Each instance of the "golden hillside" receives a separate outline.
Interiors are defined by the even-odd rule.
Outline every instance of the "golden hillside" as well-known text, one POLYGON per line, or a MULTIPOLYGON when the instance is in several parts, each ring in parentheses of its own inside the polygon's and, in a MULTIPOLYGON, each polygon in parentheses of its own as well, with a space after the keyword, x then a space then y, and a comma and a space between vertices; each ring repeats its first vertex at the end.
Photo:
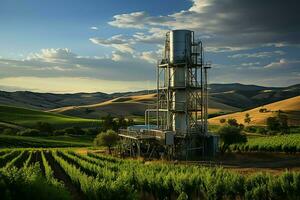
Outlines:
MULTIPOLYGON (((143 116, 146 109, 151 108, 155 108, 156 104, 156 94, 149 94, 145 95, 141 95, 127 96, 120 97, 100 103, 80 106, 68 106, 50 110, 48 111, 66 115, 82 117, 87 118, 98 118, 104 116, 108 114, 120 116, 143 116)), ((209 113, 228 112, 238 111, 239 109, 210 99, 209 103, 210 107, 209 109, 209 113)))
POLYGON ((251 118, 251 123, 248 125, 265 125, 266 123, 266 119, 269 117, 274 116, 276 115, 278 110, 282 110, 284 114, 288 116, 290 126, 291 125, 300 125, 300 96, 296 96, 296 97, 291 98, 273 103, 269 104, 249 110, 242 112, 238 112, 226 115, 216 117, 209 119, 209 123, 212 124, 220 124, 220 119, 225 118, 223 119, 228 119, 232 118, 236 119, 239 123, 245 124, 244 121, 246 113, 249 113, 251 118), (267 112, 263 112, 263 113, 259 111, 262 107, 263 108, 267 109, 267 112))

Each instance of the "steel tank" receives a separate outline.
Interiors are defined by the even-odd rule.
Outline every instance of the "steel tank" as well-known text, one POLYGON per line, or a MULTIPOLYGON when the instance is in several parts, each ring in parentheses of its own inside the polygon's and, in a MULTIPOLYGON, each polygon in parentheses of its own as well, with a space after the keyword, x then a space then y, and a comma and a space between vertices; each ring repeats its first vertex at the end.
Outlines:
POLYGON ((174 30, 169 32, 170 55, 169 60, 170 63, 173 64, 170 70, 170 86, 174 89, 172 92, 172 109, 176 112, 173 116, 172 123, 172 128, 174 132, 181 133, 186 133, 188 124, 188 117, 184 111, 186 110, 186 100, 187 96, 186 87, 186 82, 188 74, 187 74, 185 65, 180 65, 180 63, 186 63, 191 57, 192 31, 186 30, 174 30))

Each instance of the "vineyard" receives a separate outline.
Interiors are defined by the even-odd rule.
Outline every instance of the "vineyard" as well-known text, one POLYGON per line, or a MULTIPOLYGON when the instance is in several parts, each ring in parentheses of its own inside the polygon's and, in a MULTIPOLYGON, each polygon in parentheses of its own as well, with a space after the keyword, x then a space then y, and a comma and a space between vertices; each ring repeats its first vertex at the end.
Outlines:
POLYGON ((300 152, 300 134, 292 134, 288 135, 279 135, 275 136, 259 137, 250 137, 248 138, 248 142, 246 144, 242 144, 232 145, 232 150, 241 151, 259 151, 264 152, 262 151, 273 152, 280 152, 293 153, 300 152))
POLYGON ((0 187, 1 199, 284 199, 299 199, 300 183, 300 172, 285 172, 280 175, 274 175, 259 173, 248 176, 244 176, 221 168, 215 167, 210 168, 200 166, 150 163, 150 164, 135 160, 126 160, 97 154, 90 152, 86 154, 80 154, 71 150, 19 149, 6 149, 0 151, 0 187))

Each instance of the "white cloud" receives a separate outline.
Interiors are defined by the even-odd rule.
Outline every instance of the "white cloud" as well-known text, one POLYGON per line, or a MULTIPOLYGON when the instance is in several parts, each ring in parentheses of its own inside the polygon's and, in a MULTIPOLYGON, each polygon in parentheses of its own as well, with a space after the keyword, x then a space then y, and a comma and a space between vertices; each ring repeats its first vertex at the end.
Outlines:
MULTIPOLYGON (((192 0, 193 5, 188 9, 162 16, 152 16, 144 11, 115 15, 113 21, 108 22, 111 25, 120 28, 133 28, 148 31, 152 28, 171 29, 190 29, 195 31, 197 35, 201 37, 210 49, 224 47, 230 50, 237 48, 250 48, 270 44, 276 44, 276 46, 295 44, 299 44, 300 42, 298 35, 300 34, 300 27, 297 25, 300 18, 299 12, 294 8, 300 7, 299 2, 293 1, 283 4, 281 0, 274 0, 272 4, 266 3, 261 3, 261 0, 253 0, 249 3, 245 1, 235 0, 223 0, 221 4, 218 0, 192 0), (282 13, 282 15, 276 15, 273 13, 282 13)), ((146 33, 141 34, 135 34, 138 39, 148 39, 146 33)))
POLYGON ((106 39, 100 38, 90 38, 90 41, 95 44, 107 47, 111 47, 114 48, 119 51, 123 52, 127 52, 132 53, 134 52, 134 48, 132 46, 134 43, 134 41, 129 38, 122 35, 115 35, 110 38, 106 39))
POLYGON ((78 76, 82 76, 91 77, 108 80, 133 81, 149 79, 154 81, 155 73, 152 63, 145 62, 145 58, 140 56, 140 54, 133 54, 127 51, 113 51, 112 55, 103 57, 93 56, 81 56, 74 53, 69 49, 62 48, 60 49, 44 49, 37 53, 31 53, 29 57, 23 60, 11 59, 0 59, 0 64, 1 72, 0 77, 23 76, 36 76, 38 77, 53 76, 53 77, 62 75, 71 77, 78 76))
POLYGON ((94 26, 90 27, 91 30, 98 30, 98 27, 94 26))
POLYGON ((27 60, 42 60, 49 61, 60 60, 64 60, 71 59, 76 57, 76 54, 72 53, 70 49, 66 48, 59 48, 55 49, 52 48, 48 49, 41 49, 41 52, 39 53, 31 53, 28 57, 27 55, 27 60))
POLYGON ((160 56, 159 57, 158 52, 150 51, 144 51, 146 52, 142 52, 140 57, 142 58, 140 59, 143 59, 150 63, 156 64, 158 60, 158 59, 160 56))
POLYGON ((230 55, 227 57, 232 58, 266 58, 274 56, 283 55, 285 54, 285 52, 278 50, 279 51, 267 52, 262 52, 248 53, 238 54, 230 55))
POLYGON ((137 12, 122 14, 116 15, 112 18, 114 18, 114 20, 107 23, 113 26, 120 28, 128 28, 143 29, 149 26, 149 25, 153 25, 153 26, 162 24, 169 21, 169 17, 167 16, 151 16, 147 13, 143 11, 139 12, 137 12))
POLYGON ((250 62, 248 63, 242 63, 241 65, 246 67, 250 67, 260 65, 260 62, 250 62))
POLYGON ((269 64, 264 66, 264 68, 269 69, 280 69, 278 68, 282 69, 282 68, 287 70, 288 69, 295 68, 299 69, 300 67, 300 60, 288 60, 283 58, 278 61, 272 62, 269 64))

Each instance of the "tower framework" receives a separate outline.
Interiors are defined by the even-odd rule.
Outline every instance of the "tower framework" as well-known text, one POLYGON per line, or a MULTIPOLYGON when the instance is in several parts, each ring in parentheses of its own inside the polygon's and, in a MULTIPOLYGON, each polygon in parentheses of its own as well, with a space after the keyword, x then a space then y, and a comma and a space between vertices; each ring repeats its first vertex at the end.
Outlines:
MULTIPOLYGON (((165 45, 161 61, 157 63, 156 74, 157 72, 157 104, 156 109, 150 109, 145 112, 145 126, 137 127, 130 127, 126 130, 121 130, 120 136, 125 139, 125 146, 128 145, 128 139, 130 143, 136 145, 137 155, 141 155, 143 147, 149 147, 146 152, 149 152, 149 148, 165 155, 171 158, 187 158, 194 155, 203 156, 214 154, 217 142, 216 138, 208 133, 207 118, 208 109, 207 70, 210 66, 204 62, 204 53, 201 41, 195 41, 195 35, 193 31, 187 30, 173 30, 166 33, 165 45), (150 125, 149 116, 155 112, 156 122, 155 126, 150 125)), ((129 145, 131 153, 133 145, 129 145)))

